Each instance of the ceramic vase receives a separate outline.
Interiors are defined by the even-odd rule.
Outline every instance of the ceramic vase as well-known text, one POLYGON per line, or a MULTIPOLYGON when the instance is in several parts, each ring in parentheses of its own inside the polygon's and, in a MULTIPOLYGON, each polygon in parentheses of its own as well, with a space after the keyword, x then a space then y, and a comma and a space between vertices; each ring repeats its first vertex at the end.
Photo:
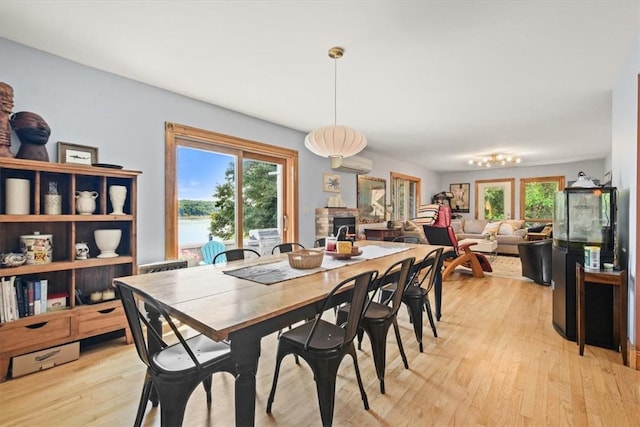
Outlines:
POLYGON ((98 196, 98 193, 95 191, 76 191, 75 195, 76 201, 76 209, 78 213, 82 215, 90 215, 94 212, 96 208, 96 204, 95 200, 98 196))
POLYGON ((94 231, 94 237, 96 245, 100 249, 101 253, 96 258, 111 258, 119 256, 115 251, 119 245, 122 233, 122 230, 118 229, 100 229, 94 231))
POLYGON ((6 214, 11 215, 25 215, 30 213, 30 182, 28 179, 8 178, 6 180, 6 214))
POLYGON ((126 200, 127 186, 113 185, 109 187, 109 195, 113 211, 111 214, 116 215, 124 215, 123 208, 126 200))

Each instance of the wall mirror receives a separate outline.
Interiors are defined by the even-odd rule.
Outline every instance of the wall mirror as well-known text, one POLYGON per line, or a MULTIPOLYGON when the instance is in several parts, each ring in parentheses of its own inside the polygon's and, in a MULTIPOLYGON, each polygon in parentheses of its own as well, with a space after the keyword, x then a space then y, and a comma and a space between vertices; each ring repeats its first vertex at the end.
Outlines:
POLYGON ((386 179, 358 175, 357 180, 357 207, 359 214, 358 223, 373 223, 385 221, 386 195, 386 179))

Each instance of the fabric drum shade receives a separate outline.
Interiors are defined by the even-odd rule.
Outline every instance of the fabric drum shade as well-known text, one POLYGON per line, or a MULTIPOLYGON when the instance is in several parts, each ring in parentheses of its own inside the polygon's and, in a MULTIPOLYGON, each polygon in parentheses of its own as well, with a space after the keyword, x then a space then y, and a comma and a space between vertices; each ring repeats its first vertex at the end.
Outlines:
POLYGON ((366 137, 361 133, 351 128, 343 126, 327 126, 315 129, 306 136, 305 141, 305 147, 315 154, 324 157, 347 157, 352 156, 360 152, 366 147, 367 143, 366 137))

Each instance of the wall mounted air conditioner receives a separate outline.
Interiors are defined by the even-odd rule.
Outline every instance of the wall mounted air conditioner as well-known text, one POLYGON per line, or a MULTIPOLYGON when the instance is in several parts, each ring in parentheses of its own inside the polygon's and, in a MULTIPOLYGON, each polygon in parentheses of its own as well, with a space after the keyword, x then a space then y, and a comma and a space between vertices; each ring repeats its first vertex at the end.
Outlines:
POLYGON ((355 173, 356 174, 368 174, 372 169, 372 161, 366 158, 358 156, 351 156, 343 158, 337 157, 331 158, 331 165, 332 169, 343 172, 355 173))

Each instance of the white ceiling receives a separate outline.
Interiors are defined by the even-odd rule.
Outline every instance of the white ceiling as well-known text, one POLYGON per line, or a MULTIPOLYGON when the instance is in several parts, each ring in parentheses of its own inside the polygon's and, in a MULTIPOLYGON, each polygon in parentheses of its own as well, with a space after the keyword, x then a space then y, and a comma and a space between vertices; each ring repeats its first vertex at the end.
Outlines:
POLYGON ((344 1, 28 1, 0 0, 0 36, 97 68, 302 131, 333 124, 334 63, 326 54, 331 46, 345 47, 345 56, 337 63, 337 122, 364 132, 369 141, 368 150, 423 165, 435 171, 468 170, 467 159, 499 151, 523 157, 523 166, 606 158, 611 148, 611 90, 640 27, 640 1, 344 1))

